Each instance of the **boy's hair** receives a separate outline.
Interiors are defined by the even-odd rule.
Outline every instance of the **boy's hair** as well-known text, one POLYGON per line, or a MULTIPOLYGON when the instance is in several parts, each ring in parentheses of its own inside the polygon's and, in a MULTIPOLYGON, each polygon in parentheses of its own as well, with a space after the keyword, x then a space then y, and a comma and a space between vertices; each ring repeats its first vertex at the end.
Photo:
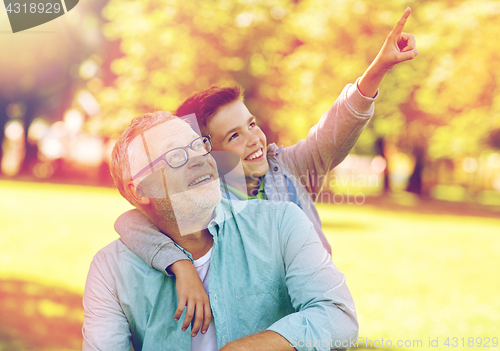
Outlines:
POLYGON ((232 87, 224 87, 212 86, 209 88, 193 94, 180 105, 175 114, 180 117, 194 113, 195 115, 202 134, 206 134, 208 131, 208 124, 211 118, 224 106, 238 100, 243 100, 243 90, 240 86, 236 85, 232 87))
POLYGON ((177 118, 167 111, 159 111, 152 113, 148 113, 134 118, 131 122, 129 126, 125 129, 120 138, 115 145, 112 152, 110 167, 111 174, 115 184, 121 195, 133 205, 138 207, 133 198, 129 193, 125 185, 132 177, 130 167, 130 162, 137 162, 138 158, 132 147, 133 140, 142 133, 153 127, 177 118))

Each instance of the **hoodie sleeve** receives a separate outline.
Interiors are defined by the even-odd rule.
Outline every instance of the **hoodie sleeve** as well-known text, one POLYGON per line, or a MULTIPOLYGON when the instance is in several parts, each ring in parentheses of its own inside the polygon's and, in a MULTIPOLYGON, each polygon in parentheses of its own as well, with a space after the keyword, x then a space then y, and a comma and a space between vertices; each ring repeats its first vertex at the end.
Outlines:
POLYGON ((135 209, 123 213, 116 221, 114 227, 124 244, 142 259, 151 267, 164 273, 168 276, 173 276, 166 269, 176 261, 189 259, 183 251, 177 247, 171 239, 163 233, 145 216, 139 210, 135 209))
POLYGON ((373 98, 364 97, 357 87, 357 82, 353 84, 348 84, 332 106, 322 117, 318 123, 310 129, 307 138, 300 141, 295 145, 283 149, 278 156, 288 170, 296 177, 312 196, 313 202, 323 186, 325 177, 329 171, 342 162, 347 156, 372 116, 374 111, 374 102, 378 94, 373 98))

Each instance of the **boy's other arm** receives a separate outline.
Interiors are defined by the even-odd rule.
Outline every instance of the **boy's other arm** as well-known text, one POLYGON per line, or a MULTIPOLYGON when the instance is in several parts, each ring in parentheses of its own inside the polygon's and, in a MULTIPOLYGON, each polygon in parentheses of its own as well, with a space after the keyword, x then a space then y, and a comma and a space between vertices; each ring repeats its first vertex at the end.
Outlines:
POLYGON ((295 145, 284 149, 280 155, 286 167, 306 188, 315 200, 323 185, 326 174, 344 160, 358 139, 372 115, 374 110, 374 101, 379 87, 383 79, 390 69, 400 62, 410 60, 418 54, 413 35, 401 32, 410 13, 410 9, 407 9, 398 23, 388 36, 378 55, 362 77, 354 85, 350 84, 346 86, 331 108, 325 113, 317 124, 311 128, 307 138, 300 141, 295 145))
POLYGON ((363 96, 355 84, 348 84, 343 90, 330 109, 323 115, 318 123, 310 129, 306 139, 300 140, 297 144, 283 149, 277 156, 280 162, 306 189, 311 195, 314 202, 322 187, 327 173, 345 159, 358 139, 373 114, 375 99, 363 96))

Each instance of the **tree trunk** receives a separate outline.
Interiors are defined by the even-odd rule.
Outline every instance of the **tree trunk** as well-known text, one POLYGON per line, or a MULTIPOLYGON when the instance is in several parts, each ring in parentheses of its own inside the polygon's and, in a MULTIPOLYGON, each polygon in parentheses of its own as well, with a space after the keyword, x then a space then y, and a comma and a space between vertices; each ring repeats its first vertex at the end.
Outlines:
POLYGON ((415 146, 414 149, 413 154, 415 158, 416 162, 415 163, 415 167, 413 172, 409 179, 408 185, 406 190, 411 193, 413 193, 419 196, 422 196, 422 175, 425 165, 424 166, 425 152, 425 148, 420 146, 415 146))
POLYGON ((376 140, 376 148, 377 154, 383 157, 386 162, 386 166, 383 172, 383 193, 386 194, 390 192, 391 192, 390 179, 390 174, 388 166, 388 160, 385 153, 384 148, 384 143, 385 145, 384 139, 385 138, 381 137, 376 140))
POLYGON ((5 126, 9 118, 6 112, 6 108, 8 104, 8 102, 3 100, 0 100, 0 175, 3 175, 2 171, 1 164, 3 156, 3 149, 2 145, 5 137, 4 129, 5 131, 5 126))
POLYGON ((31 124, 35 117, 36 112, 38 107, 37 100, 38 99, 30 98, 26 100, 26 112, 23 119, 25 131, 25 137, 24 141, 25 145, 25 156, 20 167, 19 174, 31 176, 33 174, 32 170, 34 166, 38 160, 38 148, 36 143, 33 144, 28 141, 28 131, 31 124))

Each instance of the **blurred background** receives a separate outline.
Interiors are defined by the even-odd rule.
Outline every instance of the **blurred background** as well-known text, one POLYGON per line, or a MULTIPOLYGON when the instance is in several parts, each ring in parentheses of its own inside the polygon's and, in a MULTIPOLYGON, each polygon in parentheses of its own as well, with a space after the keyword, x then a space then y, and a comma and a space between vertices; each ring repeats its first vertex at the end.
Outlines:
POLYGON ((346 275, 358 309, 360 336, 369 341, 364 347, 391 350, 430 348, 428 342, 438 338, 438 349, 472 349, 486 346, 499 351, 500 321, 500 53, 498 49, 500 1, 460 1, 272 0, 140 0, 82 0, 70 13, 43 25, 12 35, 6 11, 0 10, 0 350, 81 350, 82 296, 87 270, 95 252, 118 237, 112 228, 116 217, 131 207, 112 186, 108 163, 113 144, 133 117, 156 110, 173 110, 193 92, 214 85, 240 84, 245 90, 245 101, 271 142, 288 146, 307 136, 307 132, 331 106, 346 84, 354 82, 367 68, 407 6, 413 9, 404 31, 414 34, 420 54, 413 61, 400 64, 385 78, 376 102, 375 113, 349 157, 330 174, 318 204, 324 228, 333 248, 333 261, 346 275), (380 343, 381 338, 392 341, 392 346, 380 343), (395 347, 399 339, 404 347, 395 347))

